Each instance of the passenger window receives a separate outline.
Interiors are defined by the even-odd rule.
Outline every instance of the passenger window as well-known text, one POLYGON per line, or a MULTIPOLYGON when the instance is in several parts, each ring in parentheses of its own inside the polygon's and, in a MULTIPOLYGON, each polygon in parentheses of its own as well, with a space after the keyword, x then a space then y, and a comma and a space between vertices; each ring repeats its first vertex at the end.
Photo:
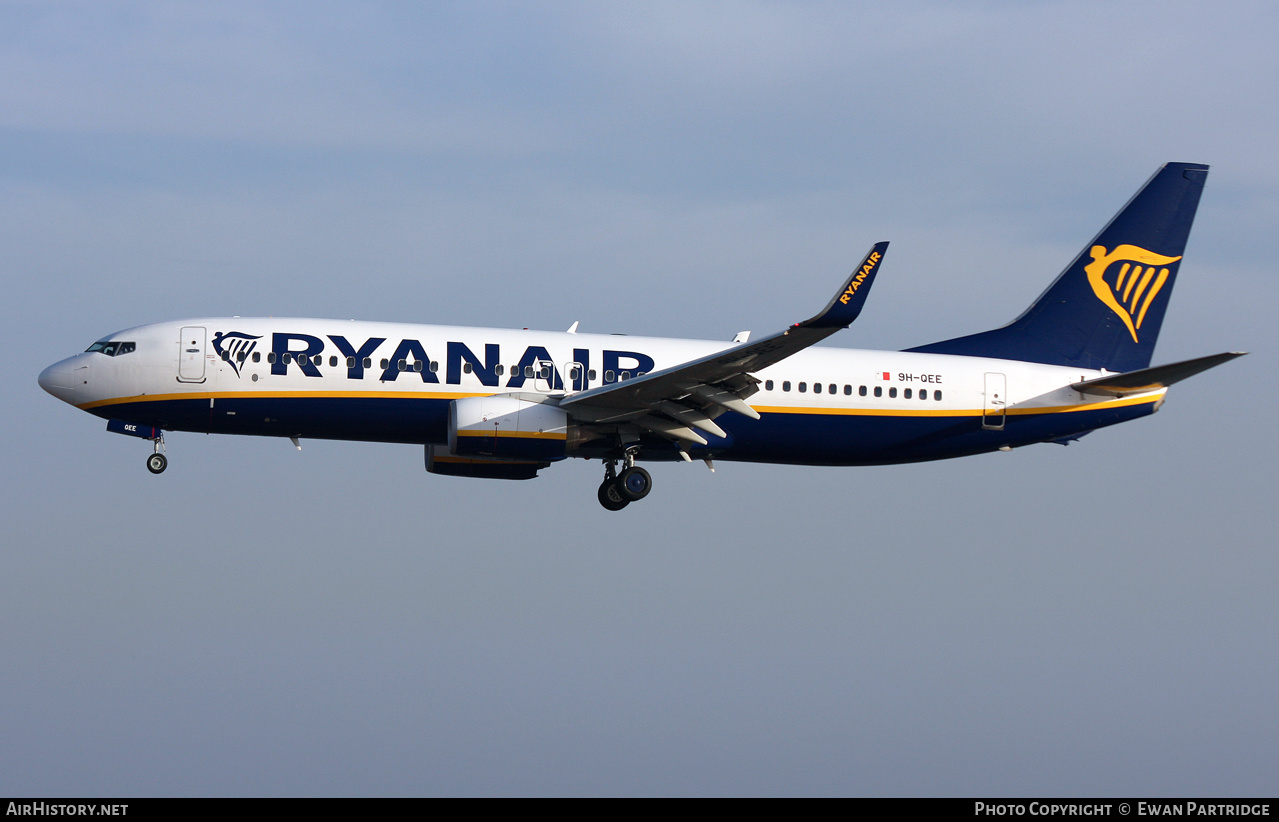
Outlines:
POLYGON ((430 361, 429 371, 433 373, 438 372, 438 361, 430 361))
POLYGON ((890 387, 889 392, 889 398, 896 398, 897 394, 897 387, 890 387))
POLYGON ((388 369, 389 359, 383 358, 380 363, 380 367, 384 370, 388 369))
POLYGON ((765 390, 770 391, 774 390, 774 384, 773 380, 765 380, 765 390))
POLYGON ((494 371, 495 375, 501 377, 504 373, 504 366, 500 364, 495 366, 494 371))
POLYGON ((527 365, 529 366, 525 366, 525 374, 524 374, 526 378, 532 378, 534 375, 534 370, 532 365, 527 365))
POLYGON ((873 392, 875 397, 882 397, 883 393, 883 390, 881 386, 875 386, 873 392))
POLYGON ((353 356, 348 356, 346 359, 346 365, 348 369, 354 369, 356 361, 353 356))
MULTIPOLYGON (((858 390, 859 396, 863 397, 867 396, 868 391, 867 390, 867 386, 861 385, 858 390)), ((847 386, 847 388, 851 388, 851 386, 847 386)))
POLYGON ((942 394, 941 390, 934 390, 934 400, 938 401, 942 401, 942 394))
MULTIPOLYGON (((274 364, 276 361, 276 355, 273 351, 267 354, 267 360, 268 364, 274 364)), ((256 357, 256 351, 255 354, 256 357)))
POLYGON ((416 360, 413 364, 413 371, 418 372, 422 372, 424 367, 424 361, 416 360))
POLYGON ((928 400, 928 393, 926 389, 921 389, 919 393, 920 400, 928 400))
POLYGON ((801 393, 805 393, 807 388, 807 383, 802 381, 798 383, 798 391, 801 393))
POLYGON ((833 394, 837 393, 837 386, 834 384, 828 384, 828 393, 833 394))
POLYGON ((371 368, 371 362, 372 364, 371 358, 367 357, 363 359, 363 368, 371 368))
POLYGON ((604 379, 605 383, 612 383, 615 379, 615 372, 611 370, 606 370, 604 373, 604 379))
POLYGON ((462 371, 466 374, 471 374, 473 369, 471 362, 467 362, 463 364, 462 371))
POLYGON ((252 359, 254 363, 260 363, 260 352, 254 352, 252 355, 252 359))
POLYGON ((597 378, 597 373, 595 369, 590 369, 587 376, 588 380, 592 381, 597 378))
POLYGON ((330 356, 330 366, 337 366, 338 362, 338 358, 335 356, 330 356))
POLYGON ((911 388, 905 388, 903 394, 904 399, 911 399, 913 395, 911 388))
POLYGON ((237 361, 240 363, 244 363, 247 356, 245 352, 242 351, 237 354, 237 361))
POLYGON ((816 382, 813 387, 813 391, 818 394, 822 393, 822 384, 816 382))
POLYGON ((402 372, 407 370, 407 364, 405 359, 399 359, 397 362, 397 369, 402 372))
POLYGON ((789 392, 791 389, 791 385, 790 381, 783 381, 782 388, 783 392, 789 392))

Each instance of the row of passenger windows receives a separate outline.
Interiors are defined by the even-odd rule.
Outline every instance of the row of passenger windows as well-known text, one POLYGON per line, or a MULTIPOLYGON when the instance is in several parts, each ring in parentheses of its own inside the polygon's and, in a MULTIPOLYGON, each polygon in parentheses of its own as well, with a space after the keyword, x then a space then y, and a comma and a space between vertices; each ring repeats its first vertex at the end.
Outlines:
MULTIPOLYGON (((828 393, 834 395, 839 393, 839 386, 833 383, 828 384, 812 383, 811 388, 814 394, 828 393)), ((865 385, 860 385, 858 389, 858 396, 865 397, 872 393, 874 397, 883 397, 885 393, 883 386, 876 386, 871 390, 865 385)), ((901 395, 903 399, 913 399, 916 395, 912 388, 903 388, 901 395)), ((809 389, 809 383, 801 381, 796 386, 799 393, 807 393, 809 389)), ((929 400, 929 390, 920 388, 917 394, 919 400, 929 400)), ((894 386, 887 389, 887 397, 892 398, 898 398, 898 388, 894 386)), ((789 381, 781 381, 781 392, 790 392, 793 384, 789 381)), ((850 396, 854 393, 852 385, 844 384, 841 392, 846 396, 850 396)), ((942 390, 933 390, 932 399, 937 402, 942 400, 942 390)), ((764 390, 773 391, 775 384, 773 380, 766 380, 764 390)))
MULTIPOLYGON (((427 370, 438 373, 439 361, 416 360, 410 363, 403 358, 396 361, 396 370, 420 372, 427 370)), ((284 353, 280 355, 280 361, 286 364, 295 361, 300 365, 324 365, 323 355, 309 356, 305 354, 284 353)), ((524 377, 529 378, 537 377, 550 380, 552 373, 550 366, 543 366, 540 372, 531 364, 524 367, 524 377)), ((838 394, 840 387, 836 384, 811 383, 813 394, 838 394)), ((628 371, 616 372, 609 370, 603 375, 606 383, 630 379, 633 375, 628 371)), ((858 389, 858 396, 884 397, 885 393, 883 385, 870 389, 862 384, 858 389)), ((577 380, 581 377, 578 368, 572 367, 565 376, 568 380, 577 380)), ((799 393, 807 393, 810 388, 809 382, 799 381, 795 387, 799 393)), ((913 399, 917 393, 911 388, 903 388, 901 395, 903 399, 913 399)), ((344 359, 347 369, 356 368, 356 358, 349 356, 344 359)), ((853 394, 853 385, 844 384, 841 391, 846 397, 853 394)), ((929 400, 928 389, 918 389, 918 400, 929 400)), ((894 386, 887 389, 887 397, 898 398, 898 388, 894 386)), ((462 373, 473 373, 473 364, 466 362, 462 364, 462 373)), ((781 392, 792 391, 792 382, 781 381, 781 392)), ((500 364, 494 367, 495 376, 504 376, 506 369, 500 364)), ((329 367, 338 367, 338 356, 328 356, 329 367)), ((587 373, 588 382, 597 379, 597 371, 591 368, 587 373)), ((942 401, 942 390, 934 390, 931 397, 935 401, 942 401)), ((271 351, 266 358, 268 363, 275 364, 278 355, 271 351)), ((766 380, 765 390, 772 391, 776 388, 774 380, 766 380)), ((372 368, 372 359, 365 357, 362 363, 364 369, 372 368)), ((261 352, 252 352, 251 359, 256 363, 261 361, 261 352)), ((379 367, 384 370, 390 366, 390 360, 382 358, 379 367)), ((127 351, 115 351, 114 347, 103 353, 113 356, 127 351)), ((242 364, 248 358, 243 352, 235 358, 242 364)), ((133 350, 133 343, 121 343, 129 351, 133 350)), ((222 359, 230 362, 230 354, 223 351, 222 359)), ((95 343, 91 350, 101 350, 102 343, 95 343)), ((518 373, 518 366, 511 366, 511 374, 518 373)), ((636 372, 635 377, 644 376, 644 372, 636 372)))

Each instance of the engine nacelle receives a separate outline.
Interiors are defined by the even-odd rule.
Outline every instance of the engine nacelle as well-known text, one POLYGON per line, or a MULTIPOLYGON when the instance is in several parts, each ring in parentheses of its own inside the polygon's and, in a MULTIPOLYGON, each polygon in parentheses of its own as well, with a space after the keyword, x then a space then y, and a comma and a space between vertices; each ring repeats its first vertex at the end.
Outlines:
POLYGON ((565 411, 556 406, 522 399, 508 394, 454 400, 450 405, 448 450, 452 456, 547 462, 566 458, 572 426, 565 411))

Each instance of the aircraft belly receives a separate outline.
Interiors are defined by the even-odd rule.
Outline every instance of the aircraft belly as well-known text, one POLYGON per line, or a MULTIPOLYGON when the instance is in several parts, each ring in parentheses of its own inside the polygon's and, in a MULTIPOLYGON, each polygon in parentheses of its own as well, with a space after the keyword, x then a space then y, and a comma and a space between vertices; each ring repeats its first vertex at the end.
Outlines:
POLYGON ((946 416, 916 416, 771 413, 756 421, 734 419, 731 431, 734 445, 729 449, 697 448, 690 451, 693 457, 708 453, 725 460, 821 465, 870 465, 915 462, 957 457, 1065 438, 1153 413, 1155 402, 1142 404, 1064 412, 1009 414, 1004 430, 983 430, 979 411, 946 416))
POLYGON ((234 397, 211 398, 204 396, 188 399, 171 399, 111 404, 90 409, 98 416, 157 426, 170 430, 211 433, 422 444, 447 442, 448 399, 415 398, 311 397, 284 398, 234 397))

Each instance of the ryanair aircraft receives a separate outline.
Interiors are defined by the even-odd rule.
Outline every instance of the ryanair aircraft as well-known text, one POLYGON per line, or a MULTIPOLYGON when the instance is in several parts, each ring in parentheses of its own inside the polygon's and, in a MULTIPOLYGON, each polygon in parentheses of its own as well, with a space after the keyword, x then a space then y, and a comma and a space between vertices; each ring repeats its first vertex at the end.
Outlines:
POLYGON ((1159 170, 1022 316, 1002 328, 897 352, 812 347, 857 319, 884 257, 888 243, 877 243, 818 315, 754 342, 743 332, 732 343, 607 335, 548 332, 310 319, 210 318, 146 325, 112 334, 41 372, 38 383, 55 397, 108 421, 107 430, 153 441, 146 467, 155 474, 165 471, 164 430, 285 437, 374 441, 424 445, 427 472, 454 476, 525 480, 568 456, 602 460, 605 474, 597 499, 611 511, 647 496, 652 478, 638 461, 703 459, 823 465, 870 465, 942 459, 1047 442, 1068 443, 1095 429, 1148 415, 1160 408, 1169 385, 1240 355, 1230 352, 1157 367, 1149 365, 1209 167, 1172 162, 1159 170))

